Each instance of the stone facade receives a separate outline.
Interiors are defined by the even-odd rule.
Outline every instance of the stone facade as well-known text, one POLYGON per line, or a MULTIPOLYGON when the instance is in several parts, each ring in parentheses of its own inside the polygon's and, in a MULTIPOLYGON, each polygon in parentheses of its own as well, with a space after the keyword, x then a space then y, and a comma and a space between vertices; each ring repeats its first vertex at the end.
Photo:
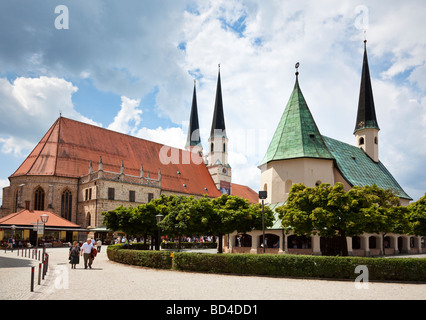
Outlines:
POLYGON ((142 174, 138 177, 124 174, 123 172, 116 173, 100 170, 92 173, 89 168, 90 173, 79 178, 71 178, 52 176, 23 176, 10 178, 10 186, 3 188, 3 202, 0 211, 0 217, 22 210, 27 206, 29 210, 43 210, 51 212, 63 217, 85 228, 94 228, 103 226, 102 212, 112 210, 121 205, 128 207, 138 205, 159 197, 161 192, 161 173, 158 179, 152 179, 142 174), (36 201, 36 190, 43 190, 43 202, 36 201), (70 199, 71 205, 67 207, 65 202, 70 199), (69 198, 64 198, 66 192, 69 198))

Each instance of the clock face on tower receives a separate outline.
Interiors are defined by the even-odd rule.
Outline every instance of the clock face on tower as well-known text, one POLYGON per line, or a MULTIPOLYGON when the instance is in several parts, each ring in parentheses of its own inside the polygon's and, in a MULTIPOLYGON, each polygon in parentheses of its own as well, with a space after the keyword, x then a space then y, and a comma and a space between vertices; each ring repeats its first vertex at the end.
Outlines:
POLYGON ((222 173, 225 174, 227 174, 227 168, 223 167, 222 169, 222 173))

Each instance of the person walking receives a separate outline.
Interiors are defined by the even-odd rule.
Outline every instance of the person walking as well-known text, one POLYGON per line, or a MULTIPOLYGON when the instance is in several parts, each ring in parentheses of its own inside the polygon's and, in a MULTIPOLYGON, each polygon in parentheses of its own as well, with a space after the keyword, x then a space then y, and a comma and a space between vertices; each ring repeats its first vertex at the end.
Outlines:
POLYGON ((69 251, 69 258, 71 266, 72 269, 76 269, 76 264, 79 264, 80 248, 78 245, 77 241, 74 241, 72 246, 69 251))
POLYGON ((86 242, 83 244, 80 252, 80 256, 84 255, 83 256, 84 260, 84 267, 86 270, 88 265, 90 269, 92 268, 91 266, 93 262, 93 259, 91 255, 93 247, 93 244, 90 238, 88 238, 86 242))
POLYGON ((11 249, 13 250, 13 246, 14 240, 12 235, 8 240, 8 247, 6 248, 11 249))

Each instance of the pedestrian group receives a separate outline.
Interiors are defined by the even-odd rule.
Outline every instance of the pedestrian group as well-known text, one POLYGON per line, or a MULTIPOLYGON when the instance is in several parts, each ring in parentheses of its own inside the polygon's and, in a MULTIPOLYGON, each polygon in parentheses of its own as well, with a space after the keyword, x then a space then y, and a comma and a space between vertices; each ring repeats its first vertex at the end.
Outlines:
POLYGON ((76 241, 74 241, 72 246, 69 251, 69 261, 72 269, 76 269, 76 265, 80 263, 80 257, 83 256, 84 265, 84 269, 87 269, 87 267, 92 268, 93 261, 97 254, 101 249, 102 243, 99 238, 96 243, 96 249, 95 246, 95 242, 89 237, 86 242, 80 246, 80 244, 76 241))

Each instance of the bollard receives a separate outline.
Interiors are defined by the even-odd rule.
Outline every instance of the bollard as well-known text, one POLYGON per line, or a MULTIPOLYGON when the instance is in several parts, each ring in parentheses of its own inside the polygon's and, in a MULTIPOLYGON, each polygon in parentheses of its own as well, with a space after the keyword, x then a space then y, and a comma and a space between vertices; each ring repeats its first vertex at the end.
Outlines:
POLYGON ((43 259, 42 263, 43 265, 42 276, 42 280, 44 280, 45 272, 45 262, 43 259))
POLYGON ((38 278, 38 285, 42 284, 41 283, 41 263, 39 263, 39 267, 38 278))
POLYGON ((34 266, 32 266, 31 269, 31 292, 35 291, 34 290, 34 266))
POLYGON ((46 259, 45 257, 46 261, 46 274, 48 270, 49 259, 49 256, 46 252, 46 259))

